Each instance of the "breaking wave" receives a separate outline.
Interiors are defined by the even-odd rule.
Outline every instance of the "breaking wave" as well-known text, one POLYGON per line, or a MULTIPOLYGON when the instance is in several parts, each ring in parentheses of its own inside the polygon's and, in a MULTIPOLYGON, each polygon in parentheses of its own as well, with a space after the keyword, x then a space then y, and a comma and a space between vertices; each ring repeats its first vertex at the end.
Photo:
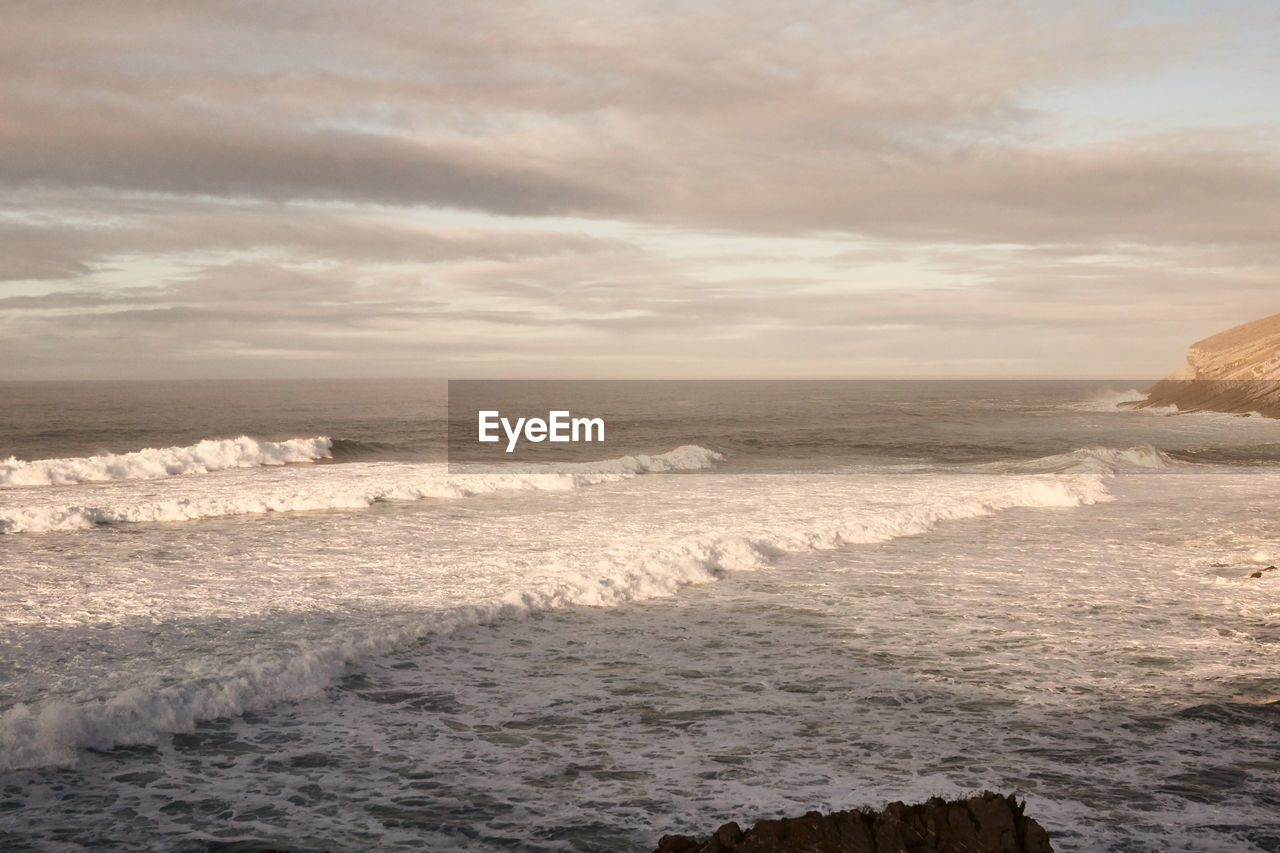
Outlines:
POLYGON ((1133 404, 1145 402, 1148 396, 1147 392, 1136 389, 1122 390, 1108 389, 1096 393, 1088 399, 1070 404, 1070 408, 1080 411, 1144 411, 1125 404, 1133 404))
POLYGON ((115 481, 159 479, 179 475, 202 474, 225 469, 273 466, 312 461, 331 457, 332 441, 329 437, 295 438, 280 442, 260 441, 242 435, 234 439, 210 439, 185 447, 151 448, 129 453, 26 461, 12 457, 0 462, 0 486, 43 486, 115 481))
MULTIPOLYGON (((0 770, 75 765, 79 749, 154 743, 171 733, 190 731, 201 721, 236 715, 286 702, 318 697, 338 682, 350 665, 436 635, 446 635, 464 627, 575 605, 608 606, 672 595, 688 585, 712 582, 727 572, 760 568, 786 554, 818 551, 924 534, 941 522, 986 516, 1015 507, 1073 507, 1111 500, 1101 475, 977 478, 958 493, 933 495, 925 501, 888 508, 873 505, 852 508, 847 515, 828 521, 746 532, 736 531, 691 536, 638 556, 612 556, 591 567, 549 566, 523 586, 487 600, 403 616, 280 651, 253 655, 178 684, 138 685, 114 694, 76 701, 54 700, 15 705, 0 714, 0 770)), ((664 457, 627 457, 602 466, 610 470, 581 476, 673 469, 672 453, 664 457)), ((688 446, 673 452, 678 460, 712 460, 719 454, 688 446)))
POLYGON ((1129 448, 1093 447, 1081 448, 1067 453, 1055 454, 1028 460, 1004 461, 977 466, 982 470, 1004 473, 1084 473, 1115 474, 1129 472, 1150 472, 1167 470, 1176 462, 1171 456, 1151 445, 1143 445, 1129 448))
POLYGON ((101 525, 156 522, 176 522, 252 514, 366 508, 378 502, 462 498, 492 492, 518 490, 559 491, 651 473, 708 468, 724 458, 720 453, 688 444, 664 454, 627 456, 603 461, 563 465, 545 474, 532 468, 511 474, 450 474, 444 464, 355 463, 312 470, 283 484, 277 481, 267 484, 245 479, 201 484, 198 491, 160 499, 151 494, 141 498, 129 492, 102 495, 103 499, 93 503, 64 503, 65 492, 41 497, 40 503, 0 508, 0 533, 31 533, 87 529, 101 525))

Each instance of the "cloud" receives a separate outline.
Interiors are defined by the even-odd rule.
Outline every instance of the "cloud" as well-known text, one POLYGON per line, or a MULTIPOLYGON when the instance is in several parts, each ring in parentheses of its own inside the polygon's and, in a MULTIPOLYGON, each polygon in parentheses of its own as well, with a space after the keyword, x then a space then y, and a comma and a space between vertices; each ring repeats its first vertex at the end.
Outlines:
MULTIPOLYGON (((1216 267, 1209 288, 1204 265, 1221 259, 1192 247, 1154 252, 1135 265, 1129 255, 1090 259, 1068 251, 987 248, 974 260, 972 247, 935 248, 928 261, 938 276, 930 287, 852 286, 847 256, 833 255, 824 276, 725 277, 719 256, 693 262, 635 248, 610 254, 572 253, 499 262, 459 258, 424 270, 414 264, 372 266, 358 261, 311 265, 259 259, 209 263, 176 274, 156 285, 0 297, 0 356, 10 365, 33 364, 33 372, 81 374, 90 363, 96 376, 179 375, 455 375, 665 376, 1072 375, 1077 376, 1160 375, 1177 364, 1187 343, 1201 333, 1265 311, 1274 302, 1274 283, 1257 270, 1216 267), (968 283, 973 260, 987 270, 978 283, 968 283)), ((891 258, 888 248, 868 252, 883 266, 891 258)))
POLYGON ((232 254, 264 256, 306 263, 434 264, 464 260, 480 260, 503 263, 568 254, 602 255, 629 250, 626 242, 576 232, 514 227, 429 226, 405 221, 383 211, 320 209, 293 206, 190 203, 177 199, 163 199, 158 209, 130 212, 123 208, 107 219, 91 209, 54 208, 58 214, 40 221, 0 222, 0 281, 73 279, 90 276, 95 270, 134 256, 185 258, 232 254))
POLYGON ((1083 85, 1103 95, 1118 82, 1243 63, 1249 84, 1278 72, 1274 56, 1241 56, 1248 39, 1277 30, 1275 15, 1249 4, 1161 19, 1140 5, 989 0, 969 2, 520 3, 242 4, 101 0, 74 4, 8 3, 0 44, 0 316, 0 357, 14 374, 263 371, 275 357, 316 370, 427 373, 522 369, 691 374, 767 368, 785 373, 1029 372, 1130 362, 1151 368, 1215 327, 1273 311, 1267 289, 1280 269, 1280 160, 1275 113, 1206 121, 1173 90, 1146 114, 1077 132, 1043 105, 1083 85))
POLYGON ((1172 135, 1106 145, 1065 147, 1037 137, 1035 114, 1020 103, 1029 90, 1162 67, 1222 36, 1201 20, 1179 24, 1119 25, 1109 4, 968 3, 749 4, 622 4, 604 9, 546 2, 531 4, 390 4, 382 14, 303 4, 288 9, 186 4, 89 3, 73 14, 36 3, 4 37, 11 67, 0 85, 0 185, 86 187, 275 200, 332 200, 468 208, 509 215, 576 215, 771 231, 829 229, 915 238, 935 234, 972 240, 1031 239, 1050 231, 1091 236, 1117 229, 1154 239, 1233 236, 1252 240, 1275 220, 1218 216, 1231 203, 1266 213, 1280 175, 1272 135, 1256 140, 1172 135))

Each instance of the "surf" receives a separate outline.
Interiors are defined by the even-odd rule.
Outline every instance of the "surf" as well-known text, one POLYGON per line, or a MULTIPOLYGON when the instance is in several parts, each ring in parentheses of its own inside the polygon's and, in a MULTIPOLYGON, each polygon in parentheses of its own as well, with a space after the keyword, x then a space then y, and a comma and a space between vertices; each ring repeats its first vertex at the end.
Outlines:
POLYGON ((293 438, 280 442, 260 441, 243 435, 233 439, 205 439, 193 445, 162 448, 149 448, 127 453, 26 461, 11 456, 0 463, 0 486, 49 486, 118 481, 163 479, 176 476, 206 474, 221 470, 283 465, 310 462, 331 457, 332 441, 329 437, 293 438))
POLYGON ((139 493, 122 482, 86 493, 77 491, 69 502, 65 492, 13 492, 0 498, 0 534, 85 530, 107 525, 192 521, 225 517, 313 511, 366 509, 381 502, 457 499, 503 491, 563 491, 647 474, 707 469, 725 458, 718 452, 689 444, 665 453, 632 455, 592 462, 562 464, 553 469, 527 465, 507 473, 452 473, 441 463, 348 463, 295 472, 287 479, 244 476, 187 484, 180 479, 139 493))

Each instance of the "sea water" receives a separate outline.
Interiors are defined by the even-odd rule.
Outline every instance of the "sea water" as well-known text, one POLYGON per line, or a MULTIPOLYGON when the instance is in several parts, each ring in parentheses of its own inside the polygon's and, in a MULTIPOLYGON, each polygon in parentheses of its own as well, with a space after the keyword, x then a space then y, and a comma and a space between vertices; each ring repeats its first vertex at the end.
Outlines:
POLYGON ((444 389, 438 382, 66 383, 0 385, 0 848, 18 850, 650 850, 664 832, 705 833, 722 823, 993 790, 1017 793, 1060 850, 1280 850, 1280 571, 1262 571, 1280 557, 1280 427, 1265 418, 1118 408, 1138 394, 1122 383, 621 383, 606 393, 636 398, 623 443, 553 468, 474 473, 445 459, 444 389))

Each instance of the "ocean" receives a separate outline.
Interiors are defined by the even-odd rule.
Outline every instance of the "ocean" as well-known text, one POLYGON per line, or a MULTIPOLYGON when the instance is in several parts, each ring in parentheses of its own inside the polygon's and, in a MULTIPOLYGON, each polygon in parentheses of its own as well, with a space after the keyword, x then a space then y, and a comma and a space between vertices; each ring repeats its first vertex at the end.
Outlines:
POLYGON ((313 851, 399 850, 650 851, 664 833, 706 834, 723 823, 994 790, 1018 794, 1061 851, 1280 851, 1280 571, 1264 571, 1280 558, 1280 429, 1271 419, 1121 408, 1142 382, 745 382, 603 383, 592 387, 622 413, 603 444, 578 446, 571 461, 475 469, 448 456, 446 385, 434 381, 0 383, 0 850, 313 851))

